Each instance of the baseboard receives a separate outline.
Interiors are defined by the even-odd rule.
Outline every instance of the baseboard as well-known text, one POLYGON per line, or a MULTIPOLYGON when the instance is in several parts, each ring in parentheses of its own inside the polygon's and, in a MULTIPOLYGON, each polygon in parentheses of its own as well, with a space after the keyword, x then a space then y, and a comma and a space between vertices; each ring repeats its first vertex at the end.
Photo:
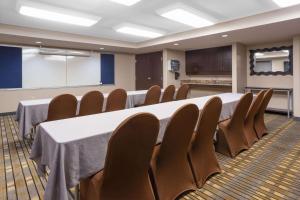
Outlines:
POLYGON ((293 117, 294 120, 299 121, 300 121, 300 117, 293 117))
POLYGON ((5 113, 0 113, 0 116, 3 116, 14 115, 17 113, 15 112, 7 112, 5 113))
MULTIPOLYGON (((279 110, 275 109, 277 110, 273 109, 269 109, 265 111, 267 112, 266 113, 274 114, 287 115, 287 111, 285 110, 279 110)), ((292 113, 291 114, 292 116, 292 113)))

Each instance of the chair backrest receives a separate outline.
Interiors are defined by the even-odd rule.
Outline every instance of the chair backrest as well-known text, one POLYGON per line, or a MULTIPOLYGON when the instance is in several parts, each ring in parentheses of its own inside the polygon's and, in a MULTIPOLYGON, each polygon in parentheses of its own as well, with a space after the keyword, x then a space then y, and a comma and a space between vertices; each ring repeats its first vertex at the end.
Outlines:
POLYGON ((163 103, 164 102, 169 102, 174 100, 174 96, 175 92, 176 89, 174 85, 169 85, 164 91, 163 93, 161 102, 163 103))
POLYGON ((144 105, 150 105, 159 103, 161 93, 161 89, 160 86, 156 85, 155 85, 151 87, 150 87, 147 92, 145 98, 144 105))
POLYGON ((256 117, 261 118, 263 118, 265 111, 270 101, 273 94, 273 89, 267 89, 269 90, 265 90, 265 91, 262 102, 261 101, 261 105, 260 105, 258 110, 257 113, 256 117))
POLYGON ((114 89, 109 95, 107 99, 105 112, 109 112, 119 110, 125 109, 126 107, 127 96, 127 92, 123 89, 114 89))
POLYGON ((261 107, 261 106, 265 92, 263 89, 262 91, 260 91, 252 103, 248 111, 245 119, 245 123, 249 122, 253 124, 254 119, 258 112, 260 107, 261 107))
POLYGON ((177 160, 181 160, 186 158, 190 142, 195 129, 199 114, 199 108, 194 104, 187 104, 178 109, 173 115, 170 120, 167 126, 161 145, 159 153, 159 157, 158 159, 165 162, 177 160))
POLYGON ((152 196, 153 200, 154 197, 148 174, 150 163, 154 147, 156 143, 159 130, 159 121, 154 115, 146 113, 140 113, 126 119, 114 132, 109 141, 107 153, 103 173, 103 182, 101 190, 101 199, 152 199, 148 196, 152 196))
POLYGON ((63 119, 75 117, 76 115, 77 105, 77 101, 76 97, 70 94, 64 94, 62 95, 56 96, 56 97, 52 99, 49 105, 48 109, 48 113, 47 120, 45 121, 50 121, 63 119))
POLYGON ((83 96, 80 102, 80 106, 79 115, 81 116, 94 114, 101 113, 103 108, 104 97, 102 93, 99 91, 90 91, 83 96))
POLYGON ((253 96, 253 94, 251 93, 247 93, 243 95, 239 101, 235 109, 230 121, 229 128, 232 127, 239 126, 243 126, 245 121, 246 115, 252 102, 253 96))
POLYGON ((178 100, 182 100, 186 99, 189 91, 189 85, 185 84, 181 86, 178 90, 176 94, 176 98, 174 99, 178 100))
POLYGON ((213 146, 213 138, 215 134, 216 128, 218 124, 222 107, 222 100, 218 97, 213 97, 206 103, 201 112, 200 115, 197 126, 196 130, 196 134, 194 142, 192 146, 192 148, 196 148, 203 145, 207 146, 209 145, 213 146))

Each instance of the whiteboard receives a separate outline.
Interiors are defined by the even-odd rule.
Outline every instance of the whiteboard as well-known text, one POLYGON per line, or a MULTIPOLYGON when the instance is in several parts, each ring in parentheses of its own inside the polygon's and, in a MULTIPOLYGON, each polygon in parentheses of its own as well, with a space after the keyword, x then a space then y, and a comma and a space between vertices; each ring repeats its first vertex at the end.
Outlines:
POLYGON ((95 85, 100 84, 100 54, 93 54, 89 57, 81 57, 67 56, 67 86, 74 86, 91 85, 95 85))
POLYGON ((22 51, 22 82, 23 88, 43 88, 60 87, 73 86, 96 85, 100 85, 100 53, 94 53, 89 57, 68 56, 62 55, 41 55, 38 48, 25 47, 22 51))
POLYGON ((61 87, 66 85, 66 56, 46 55, 40 55, 36 49, 23 49, 22 58, 22 88, 34 88, 57 87, 61 87))

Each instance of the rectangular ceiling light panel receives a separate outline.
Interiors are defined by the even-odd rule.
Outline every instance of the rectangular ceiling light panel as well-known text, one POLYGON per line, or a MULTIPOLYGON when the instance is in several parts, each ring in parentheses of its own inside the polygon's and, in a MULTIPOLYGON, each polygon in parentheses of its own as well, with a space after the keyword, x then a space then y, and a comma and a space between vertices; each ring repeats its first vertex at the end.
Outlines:
POLYGON ((213 25, 214 23, 197 15, 193 13, 180 8, 177 8, 163 13, 160 15, 171 20, 182 23, 183 24, 197 28, 213 25))
POLYGON ((128 25, 124 25, 116 29, 116 31, 122 33, 136 36, 148 38, 156 38, 161 36, 164 34, 160 33, 150 30, 145 29, 147 28, 142 28, 128 25))
POLYGON ((300 4, 300 0, 272 0, 280 7, 287 7, 295 5, 300 4))
POLYGON ((131 6, 139 2, 140 1, 142 0, 111 0, 111 1, 121 4, 128 6, 131 6))
POLYGON ((101 18, 101 17, 89 15, 84 13, 78 12, 73 11, 47 5, 37 4, 27 1, 20 1, 18 9, 19 13, 23 15, 41 19, 53 21, 63 23, 81 26, 85 26, 88 27, 92 26, 98 22, 101 18))

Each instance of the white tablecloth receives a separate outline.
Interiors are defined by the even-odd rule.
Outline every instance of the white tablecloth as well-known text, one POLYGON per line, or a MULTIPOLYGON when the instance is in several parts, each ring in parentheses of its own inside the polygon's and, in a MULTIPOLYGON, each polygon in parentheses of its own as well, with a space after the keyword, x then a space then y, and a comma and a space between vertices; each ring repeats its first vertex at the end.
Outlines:
MULTIPOLYGON (((18 121, 19 125, 19 134, 22 139, 26 137, 30 134, 31 130, 34 125, 44 121, 47 119, 48 109, 49 104, 52 99, 50 98, 48 99, 44 99, 30 100, 20 101, 17 109, 16 116, 16 120, 18 121)), ((128 91, 127 94, 127 99, 126 108, 132 108, 135 106, 133 105, 141 104, 143 103, 146 95, 147 90, 141 90, 137 91, 128 91)), ((77 96, 78 103, 77 114, 79 111, 79 106, 82 96, 77 96)), ((108 94, 104 94, 104 99, 105 97, 103 109, 104 107, 105 109, 106 101, 108 94)))
MULTIPOLYGON (((162 139, 168 120, 177 109, 185 104, 192 103, 196 104, 201 110, 206 102, 213 96, 203 97, 153 105, 93 115, 42 123, 39 127, 31 151, 31 159, 35 160, 38 166, 40 175, 45 174, 45 167, 48 166, 50 170, 47 185, 45 191, 45 199, 68 199, 68 189, 73 187, 79 184, 81 178, 85 178, 97 172, 103 168, 107 149, 107 145, 112 133, 123 120, 134 114, 141 112, 148 112, 154 114, 160 121, 160 130, 158 142, 162 139)), ((240 94, 225 93, 226 94, 213 95, 218 96, 222 99, 223 105, 220 120, 228 119, 233 112, 237 103, 242 95, 240 94)))

